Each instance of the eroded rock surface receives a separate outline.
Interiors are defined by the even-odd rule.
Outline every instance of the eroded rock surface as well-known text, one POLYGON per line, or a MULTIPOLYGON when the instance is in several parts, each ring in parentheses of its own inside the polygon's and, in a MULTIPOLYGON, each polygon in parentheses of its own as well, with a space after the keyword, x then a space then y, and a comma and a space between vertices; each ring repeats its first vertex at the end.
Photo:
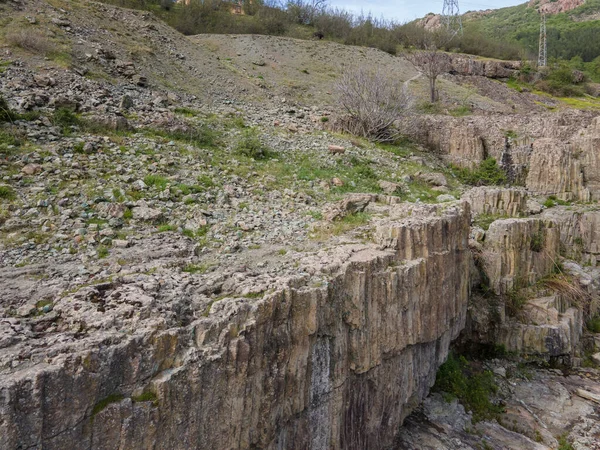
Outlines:
POLYGON ((194 250, 185 246, 170 256, 158 252, 157 272, 121 274, 106 282, 73 288, 53 298, 54 309, 43 325, 35 318, 3 318, 0 395, 0 447, 5 448, 217 448, 366 448, 384 448, 391 444, 401 423, 427 393, 452 341, 464 326, 468 291, 469 252, 468 241, 470 215, 466 204, 441 206, 390 206, 389 217, 378 220, 375 234, 378 245, 352 244, 336 246, 334 250, 303 257, 294 277, 272 279, 269 291, 245 296, 224 293, 225 298, 202 303, 192 278, 169 269, 168 259, 187 255, 194 250), (315 261, 340 261, 334 272, 314 272, 315 261))

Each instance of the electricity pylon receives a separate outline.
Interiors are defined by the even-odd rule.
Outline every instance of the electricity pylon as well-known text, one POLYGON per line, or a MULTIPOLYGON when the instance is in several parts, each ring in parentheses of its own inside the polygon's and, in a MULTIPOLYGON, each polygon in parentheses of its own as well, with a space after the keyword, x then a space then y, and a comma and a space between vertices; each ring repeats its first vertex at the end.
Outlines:
POLYGON ((459 8, 458 0, 444 0, 444 3, 442 13, 442 19, 444 23, 449 34, 453 36, 463 32, 462 21, 459 8))
POLYGON ((540 35, 539 42, 539 48, 538 67, 547 67, 547 44, 546 21, 546 17, 545 13, 541 13, 540 35))

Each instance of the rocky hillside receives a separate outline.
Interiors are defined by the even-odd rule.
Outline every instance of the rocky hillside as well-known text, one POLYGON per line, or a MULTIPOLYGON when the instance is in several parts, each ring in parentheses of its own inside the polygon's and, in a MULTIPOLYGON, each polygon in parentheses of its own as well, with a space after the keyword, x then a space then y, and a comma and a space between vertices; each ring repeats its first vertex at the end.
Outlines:
POLYGON ((530 0, 528 4, 529 8, 534 8, 543 13, 548 14, 556 14, 564 12, 570 11, 579 7, 586 3, 585 0, 561 0, 557 1, 545 0, 530 0))
POLYGON ((593 333, 600 289, 597 200, 600 196, 596 156, 600 129, 596 111, 571 109, 565 100, 512 89, 499 81, 520 69, 517 64, 454 55, 440 82, 440 104, 425 110, 426 80, 404 59, 375 50, 323 42, 256 36, 182 36, 149 14, 88 2, 20 0, 0 3, 0 174, 0 448, 252 448, 345 449, 422 448, 423 441, 435 448, 503 448, 593 448, 598 437, 597 423, 599 340, 593 333), (333 87, 340 75, 354 66, 377 67, 398 77, 416 97, 416 111, 399 125, 411 139, 384 146, 329 130, 339 114, 333 87), (478 361, 476 371, 495 377, 491 411, 481 412, 465 399, 443 402, 440 392, 426 399, 451 348, 480 355, 491 348, 503 358, 478 361), (471 188, 492 178, 503 186, 471 188), (568 378, 549 366, 568 368, 568 378))

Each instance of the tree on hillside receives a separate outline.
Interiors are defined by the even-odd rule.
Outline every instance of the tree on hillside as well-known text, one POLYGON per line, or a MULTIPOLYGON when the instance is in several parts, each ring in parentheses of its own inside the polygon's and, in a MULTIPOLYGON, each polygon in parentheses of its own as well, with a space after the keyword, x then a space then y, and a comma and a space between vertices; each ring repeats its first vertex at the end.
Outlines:
POLYGON ((420 44, 418 42, 418 48, 410 51, 404 55, 409 62, 421 73, 429 80, 429 90, 431 103, 435 103, 438 99, 437 82, 439 76, 450 71, 451 67, 450 58, 446 53, 440 50, 453 38, 446 33, 441 31, 437 32, 429 32, 422 35, 420 44))

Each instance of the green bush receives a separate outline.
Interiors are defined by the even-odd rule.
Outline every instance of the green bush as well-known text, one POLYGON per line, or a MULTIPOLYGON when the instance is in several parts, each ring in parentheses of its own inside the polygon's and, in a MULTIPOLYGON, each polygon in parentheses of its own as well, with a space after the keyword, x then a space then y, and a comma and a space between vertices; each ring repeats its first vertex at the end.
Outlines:
POLYGON ((600 316, 596 315, 587 322, 586 326, 588 330, 594 333, 600 333, 600 316))
POLYGON ((4 185, 0 185, 0 200, 10 201, 15 199, 16 195, 13 189, 9 186, 4 185))
POLYGON ((238 141, 235 148, 235 152, 241 155, 257 160, 261 160, 268 159, 274 155, 274 152, 260 141, 258 133, 255 129, 247 129, 242 132, 242 136, 238 141))
POLYGON ((482 162, 477 169, 473 170, 453 166, 452 169, 457 178, 463 183, 475 186, 492 185, 503 185, 508 181, 505 173, 497 164, 496 159, 489 157, 482 162))
POLYGON ((439 368, 433 390, 437 392, 445 393, 452 398, 457 398, 466 409, 472 412, 474 422, 496 419, 503 411, 501 407, 492 403, 491 398, 498 390, 492 372, 478 368, 474 363, 468 361, 462 356, 457 356, 451 353, 446 362, 439 368))
POLYGON ((73 126, 80 126, 82 122, 80 118, 70 109, 66 108, 57 108, 54 112, 51 118, 51 121, 53 125, 61 128, 64 134, 70 133, 70 128, 73 126))

